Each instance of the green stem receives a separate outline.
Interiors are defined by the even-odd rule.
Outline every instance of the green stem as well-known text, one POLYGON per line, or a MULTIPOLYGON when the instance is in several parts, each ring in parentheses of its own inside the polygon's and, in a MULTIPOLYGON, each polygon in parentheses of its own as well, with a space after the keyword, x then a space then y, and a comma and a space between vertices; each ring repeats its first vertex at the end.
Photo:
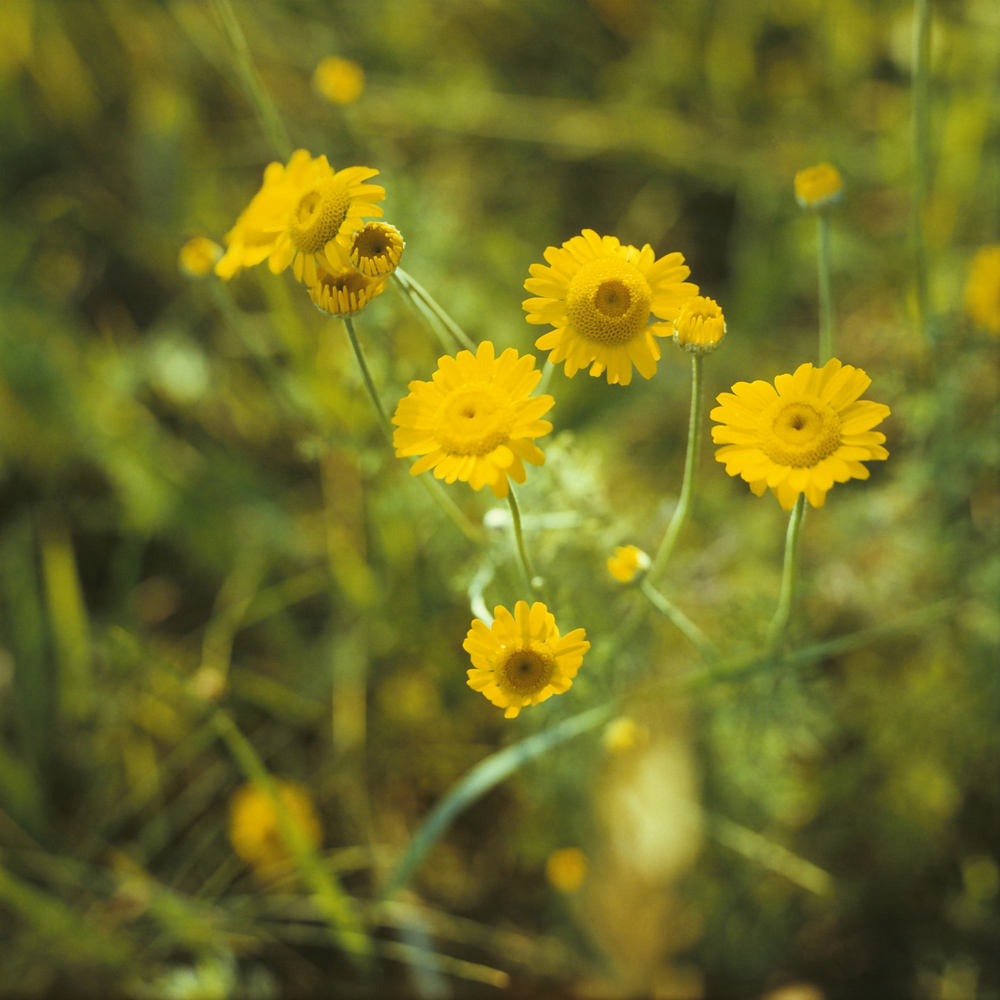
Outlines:
POLYGON ((926 344, 929 340, 929 298, 927 253, 923 222, 923 215, 928 189, 929 163, 930 33, 930 0, 915 0, 913 35, 912 130, 914 176, 912 214, 912 232, 916 286, 918 331, 926 344))
POLYGON ((454 339, 459 346, 469 350, 475 354, 477 350, 477 345, 423 287, 398 266, 394 273, 400 285, 413 300, 419 303, 437 319, 454 339))
POLYGON ((293 147, 289 136, 270 96, 264 87, 251 55, 248 45, 230 0, 215 0, 215 6, 235 51, 244 86, 257 114, 262 129, 279 155, 287 160, 291 155, 293 147))
POLYGON ((783 570, 778 604, 768 630, 767 639, 767 650, 773 652, 780 646, 791 612, 796 581, 799 543, 801 527, 804 518, 805 494, 800 494, 794 503, 790 516, 786 536, 783 570))
POLYGON ((703 355, 693 354, 692 359, 692 385, 688 440, 683 480, 679 501, 649 570, 648 577, 654 584, 662 574, 670 558, 680 532, 690 512, 692 501, 699 454, 702 422, 703 382, 703 355))
POLYGON ((696 647, 703 658, 712 661, 718 659, 718 649, 692 621, 678 608, 653 586, 647 577, 640 585, 640 589, 654 607, 672 622, 689 640, 696 647))
POLYGON ((368 367, 363 355, 354 327, 353 320, 349 317, 343 317, 343 323, 360 368, 368 393, 378 414, 381 428, 391 444, 393 437, 393 429, 388 416, 380 400, 368 367))
POLYGON ((524 541, 520 511, 513 488, 509 487, 508 502, 511 514, 514 535, 521 565, 530 594, 539 593, 540 587, 535 584, 536 574, 529 554, 524 541))
POLYGON ((819 362, 821 367, 834 356, 833 339, 833 308, 831 282, 830 221, 827 210, 820 210, 817 214, 817 249, 820 322, 819 337, 819 362))

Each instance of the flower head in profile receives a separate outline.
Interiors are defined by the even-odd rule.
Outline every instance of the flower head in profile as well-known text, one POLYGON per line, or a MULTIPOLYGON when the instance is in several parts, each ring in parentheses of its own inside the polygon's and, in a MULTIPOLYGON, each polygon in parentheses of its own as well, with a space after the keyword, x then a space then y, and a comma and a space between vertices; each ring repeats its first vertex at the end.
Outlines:
POLYGON ((401 400, 391 421, 398 426, 393 438, 397 457, 422 456, 410 469, 413 476, 433 468, 435 477, 452 483, 458 480, 468 483, 477 491, 487 484, 497 498, 508 496, 510 479, 522 484, 526 477, 523 461, 540 466, 546 458, 533 440, 552 431, 552 423, 539 419, 555 404, 552 396, 529 397, 541 377, 532 354, 519 357, 516 349, 508 348, 496 359, 492 342, 484 341, 474 356, 470 351, 440 358, 431 382, 411 381, 409 395, 401 400))
POLYGON ((505 607, 497 606, 492 627, 478 619, 474 620, 462 647, 470 654, 473 666, 468 672, 469 686, 485 695, 492 704, 505 709, 505 718, 515 718, 523 707, 537 704, 569 688, 590 645, 582 628, 561 636, 553 616, 542 602, 535 602, 530 608, 525 601, 517 601, 513 616, 505 607))
POLYGON ((825 162, 799 171, 795 176, 794 181, 795 196, 798 203, 803 209, 821 209, 841 200, 843 189, 843 180, 837 168, 825 162))
POLYGON ((870 477, 864 461, 887 459, 884 434, 871 430, 890 414, 887 405, 858 399, 872 382, 864 371, 834 359, 818 370, 809 362, 798 367, 794 374, 781 374, 773 381, 740 382, 732 387, 733 393, 721 393, 710 417, 719 424, 712 429, 714 442, 724 445, 716 451, 716 460, 725 463, 728 475, 742 477, 759 497, 769 486, 785 510, 790 510, 802 492, 813 507, 821 507, 834 483, 870 477))
POLYGON ((607 559, 607 567, 609 572, 614 579, 623 584, 630 584, 647 571, 651 564, 649 556, 635 545, 627 545, 614 548, 614 554, 607 559))
POLYGON ((721 309, 713 299, 695 295, 685 303, 674 323, 674 339, 678 346, 687 352, 701 355, 712 353, 721 343, 726 333, 726 323, 721 309))
POLYGON ((971 264, 965 291, 965 305, 969 316, 976 325, 996 335, 1000 335, 1000 244, 982 246, 977 252, 971 264))
POLYGON ((351 267, 346 267, 330 270, 323 265, 318 265, 316 280, 308 286, 309 295, 315 305, 322 311, 335 316, 351 316, 362 310, 372 299, 384 291, 387 282, 371 278, 351 267))
POLYGON ((271 163, 265 172, 264 183, 225 238, 228 250, 215 269, 219 275, 228 279, 244 267, 254 265, 267 258, 271 272, 279 273, 291 266, 296 279, 310 285, 316 281, 317 268, 322 265, 332 272, 350 265, 350 249, 354 233, 362 227, 365 216, 381 216, 383 210, 373 203, 385 197, 383 187, 366 183, 378 170, 357 166, 334 172, 324 155, 314 158, 306 150, 297 150, 286 165, 271 163))
POLYGON ((327 56, 318 63, 313 74, 313 86, 320 95, 333 104, 344 106, 356 102, 362 94, 365 86, 365 75, 361 66, 350 60, 335 56, 327 56))
POLYGON ((182 273, 192 278, 204 277, 211 272, 223 254, 222 247, 209 238, 202 236, 197 236, 187 241, 180 250, 178 258, 178 265, 182 273))
POLYGON ((354 234, 351 245, 350 260, 357 270, 369 277, 381 277, 390 275, 399 264, 405 245, 399 230, 389 224, 380 222, 368 222, 354 234))
POLYGON ((565 374, 569 377, 589 365, 592 377, 607 372, 607 382, 627 385, 631 381, 633 365, 646 380, 654 376, 661 353, 656 338, 674 335, 672 324, 685 301, 698 293, 698 287, 685 281, 690 272, 679 252, 657 259, 649 244, 640 249, 621 245, 616 238, 585 229, 581 236, 574 237, 558 248, 548 247, 543 254, 549 266, 533 264, 524 289, 536 296, 523 302, 530 324, 550 324, 555 328, 536 340, 536 347, 550 351, 549 360, 554 363, 565 362, 565 374))
MULTIPOLYGON (((230 800, 229 835, 235 854, 261 874, 265 869, 290 863, 294 855, 283 836, 274 803, 266 791, 252 784, 245 784, 238 788, 230 800)), ((275 781, 278 796, 290 820, 298 826, 306 841, 315 848, 322 841, 322 829, 308 790, 302 786, 284 781, 275 781)))

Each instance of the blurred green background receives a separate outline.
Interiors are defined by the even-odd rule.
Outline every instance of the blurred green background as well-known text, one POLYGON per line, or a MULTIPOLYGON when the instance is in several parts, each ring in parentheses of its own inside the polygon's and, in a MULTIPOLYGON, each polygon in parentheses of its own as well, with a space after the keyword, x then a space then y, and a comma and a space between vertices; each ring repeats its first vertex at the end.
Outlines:
MULTIPOLYGON (((668 342, 656 377, 624 387, 555 372, 547 461, 520 492, 528 537, 564 630, 584 626, 594 646, 571 690, 511 721, 465 685, 468 586, 484 563, 386 447, 339 320, 320 315, 292 279, 257 267, 228 284, 183 276, 176 257, 189 236, 223 238, 273 158, 218 2, 187 0, 3 0, 0 16, 0 995, 18 997, 596 997, 985 1000, 1000 997, 998 659, 1000 621, 998 344, 961 314, 966 268, 977 245, 1000 241, 1000 12, 994 0, 933 2, 930 184, 923 219, 930 265, 930 347, 917 331, 911 246, 913 5, 895 0, 366 0, 239 0, 233 6, 257 71, 296 147, 380 170, 386 216, 408 241, 403 264, 476 339, 529 351, 537 334, 520 309, 529 265, 585 227, 688 258, 693 280, 726 311, 728 338, 706 365, 707 396, 816 360, 815 222, 794 205, 793 173, 827 159, 845 175, 845 200, 832 217, 837 356, 873 377, 867 398, 889 404, 888 461, 833 493, 806 521, 793 643, 801 647, 909 617, 910 626, 827 655, 669 697, 660 683, 697 667, 696 654, 667 622, 650 615, 612 656, 608 639, 641 597, 614 584, 603 564, 617 543, 655 549, 678 496, 686 442, 689 366, 668 342), (435 802, 489 753, 616 696, 629 723, 555 747, 464 810, 392 905, 377 904, 378 889, 435 802), (228 803, 256 762, 307 789, 324 830, 318 855, 269 883, 232 853, 228 803), (375 941, 367 972, 348 959, 325 921, 317 870, 335 899, 338 879, 375 941), (356 61, 367 77, 360 99, 340 107, 316 93, 312 71, 329 54, 356 61), (563 884, 547 858, 566 846, 584 851, 588 872, 563 884), (232 719, 255 752, 248 759, 220 719, 232 719)), ((698 502, 662 589, 732 656, 758 649, 778 592, 786 515, 726 475, 704 444, 698 502)), ((440 347, 391 288, 358 317, 358 331, 387 407, 433 371, 440 347)), ((506 535, 490 528, 492 555, 506 559, 485 595, 488 606, 521 598, 506 535)), ((496 502, 459 483, 448 492, 477 523, 496 502)))

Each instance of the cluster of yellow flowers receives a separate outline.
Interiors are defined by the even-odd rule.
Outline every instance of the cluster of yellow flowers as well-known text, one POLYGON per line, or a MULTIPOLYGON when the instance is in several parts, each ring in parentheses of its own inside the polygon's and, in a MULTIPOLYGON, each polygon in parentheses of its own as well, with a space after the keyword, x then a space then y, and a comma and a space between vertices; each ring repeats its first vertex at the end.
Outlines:
MULTIPOLYGON (((658 258, 648 244, 639 249, 589 229, 544 253, 545 264, 532 264, 524 288, 533 296, 523 301, 528 323, 552 327, 534 341, 570 378, 583 368, 612 384, 629 385, 635 368, 645 380, 655 376, 664 337, 697 359, 719 348, 727 331, 720 305, 700 293, 680 252, 658 258)), ((226 251, 213 265, 225 280, 266 259, 274 274, 290 267, 320 309, 332 315, 352 316, 380 293, 399 262, 404 242, 395 227, 364 219, 382 214, 383 188, 366 182, 378 172, 360 165, 335 172, 326 159, 298 149, 287 164, 270 163, 263 184, 225 238, 226 251)), ((833 358, 820 369, 808 362, 770 382, 738 382, 711 413, 717 459, 731 476, 741 476, 758 497, 769 487, 787 511, 803 493, 813 507, 821 507, 834 483, 870 475, 862 462, 887 458, 884 435, 872 429, 890 412, 885 405, 858 399, 871 382, 864 372, 833 358)), ((487 485, 497 498, 510 497, 510 482, 526 482, 525 464, 540 466, 546 458, 534 441, 553 430, 545 416, 556 402, 551 395, 531 396, 541 377, 534 356, 509 348, 498 355, 487 340, 476 350, 441 357, 430 381, 413 381, 392 417, 396 456, 416 458, 410 474, 429 472, 448 483, 466 482, 477 491, 487 485)), ((569 687, 589 646, 582 628, 562 636, 545 604, 519 601, 512 613, 498 605, 491 626, 476 618, 463 645, 473 658, 468 683, 511 716, 569 687)), ((796 195, 804 207, 823 208, 839 197, 842 182, 836 168, 823 164, 795 176, 796 195)), ((649 558, 634 546, 625 546, 607 561, 610 573, 623 584, 633 582, 650 567, 649 558)), ((203 246, 188 254, 203 270, 214 256, 203 246)))

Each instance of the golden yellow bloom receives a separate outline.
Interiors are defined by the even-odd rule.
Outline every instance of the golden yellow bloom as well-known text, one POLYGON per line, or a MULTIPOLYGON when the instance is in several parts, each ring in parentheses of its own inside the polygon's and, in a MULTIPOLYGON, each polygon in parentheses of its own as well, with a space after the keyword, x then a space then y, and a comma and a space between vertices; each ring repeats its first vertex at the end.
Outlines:
POLYGON ((225 278, 233 277, 243 267, 252 266, 267 258, 271 272, 279 273, 291 265, 296 279, 310 285, 314 283, 319 264, 332 271, 350 265, 350 252, 353 235, 363 224, 364 216, 381 216, 382 210, 372 202, 384 198, 384 188, 364 182, 379 171, 365 167, 350 167, 335 173, 324 156, 313 158, 306 150, 296 150, 287 166, 272 162, 265 171, 263 186, 226 236, 227 252, 216 266, 216 273, 225 278))
POLYGON ((836 167, 824 162, 797 172, 794 179, 795 197, 802 208, 823 208, 841 199, 843 184, 842 178, 836 167))
POLYGON ((509 495, 509 478, 522 484, 526 477, 523 461, 540 466, 546 458, 532 440, 551 431, 551 423, 540 419, 555 403, 551 396, 528 397, 541 377, 532 354, 519 357, 516 350, 510 347, 495 359, 493 343, 484 340, 475 356, 469 351, 440 358, 431 382, 414 381, 409 384, 410 394, 401 400, 391 421, 398 426, 393 438, 397 457, 424 455, 410 469, 413 476, 432 468, 438 479, 467 482, 477 491, 487 484, 498 499, 509 495))
POLYGON ((388 223, 370 222, 354 234, 350 254, 350 260, 359 271, 369 277, 386 276, 392 273, 398 266, 405 244, 399 231, 388 223))
POLYGON ((649 557, 644 551, 633 545, 615 547, 613 556, 607 558, 607 568, 612 577, 623 584, 630 584, 641 574, 648 570, 650 563, 649 557))
POLYGON ((791 374, 780 375, 773 381, 740 382, 732 387, 734 394, 724 393, 717 397, 721 405, 711 411, 711 418, 720 424, 712 429, 714 442, 725 444, 715 452, 717 460, 725 463, 728 475, 740 475, 760 497, 769 486, 785 510, 790 510, 800 493, 804 493, 812 506, 821 507, 834 482, 847 482, 850 478, 868 479, 869 471, 861 462, 888 458, 884 435, 871 429, 891 413, 886 405, 857 399, 872 382, 864 371, 832 359, 820 370, 808 362, 791 374))
POLYGON ((977 252, 970 267, 965 293, 965 303, 968 314, 976 325, 996 335, 1000 335, 1000 244, 982 246, 977 252))
POLYGON ((713 352, 721 343, 726 333, 726 325, 722 310, 715 301, 708 297, 696 296, 686 302, 674 323, 674 339, 676 344, 689 353, 706 354, 713 352))
POLYGON ((633 364, 646 380, 655 374, 661 353, 656 337, 673 336, 672 324, 684 302, 698 293, 698 287, 683 280, 691 273, 680 253, 673 253, 657 260, 651 247, 622 246, 616 238, 585 229, 581 236, 574 237, 558 248, 548 247, 543 254, 550 266, 533 264, 524 288, 537 297, 523 302, 530 324, 550 324, 556 328, 537 339, 536 347, 550 351, 549 360, 554 363, 565 361, 565 374, 570 377, 590 364, 590 375, 599 377, 606 369, 608 382, 626 385, 631 381, 633 364), (664 322, 649 323, 651 315, 664 322))
POLYGON ((561 848, 550 853, 546 862, 546 875, 550 884, 559 891, 566 893, 574 893, 580 888, 586 876, 588 868, 587 858, 584 852, 578 848, 561 848))
POLYGON ((475 618, 462 647, 470 654, 473 666, 468 672, 468 686, 483 693, 495 706, 506 708, 505 718, 515 718, 523 707, 537 704, 569 688, 590 645, 585 639, 585 629, 576 629, 562 638, 553 616, 542 602, 535 602, 530 608, 525 601, 517 601, 513 616, 505 607, 497 606, 492 627, 475 618))
POLYGON ((313 85, 317 92, 331 103, 339 105, 350 105, 359 99, 364 89, 365 77, 363 69, 355 62, 335 56, 328 56, 321 60, 314 71, 313 85))
POLYGON ((196 278, 203 277, 211 272, 223 253, 222 247, 210 239, 200 236, 188 240, 180 250, 178 261, 180 270, 189 277, 196 278))
MULTIPOLYGON (((292 852, 282 836, 274 803, 268 794, 253 784, 245 784, 237 789, 230 802, 229 836, 236 855, 258 871, 277 865, 286 864, 292 860, 292 852)), ((307 842, 317 848, 322 839, 322 829, 308 790, 299 785, 281 781, 275 781, 279 798, 290 817, 298 826, 307 842)))
POLYGON ((323 264, 317 268, 316 280, 308 288, 310 298, 317 307, 328 314, 338 316, 351 316, 363 309, 369 301, 384 291, 386 283, 384 279, 378 280, 370 278, 351 267, 340 268, 335 271, 328 270, 323 264))

